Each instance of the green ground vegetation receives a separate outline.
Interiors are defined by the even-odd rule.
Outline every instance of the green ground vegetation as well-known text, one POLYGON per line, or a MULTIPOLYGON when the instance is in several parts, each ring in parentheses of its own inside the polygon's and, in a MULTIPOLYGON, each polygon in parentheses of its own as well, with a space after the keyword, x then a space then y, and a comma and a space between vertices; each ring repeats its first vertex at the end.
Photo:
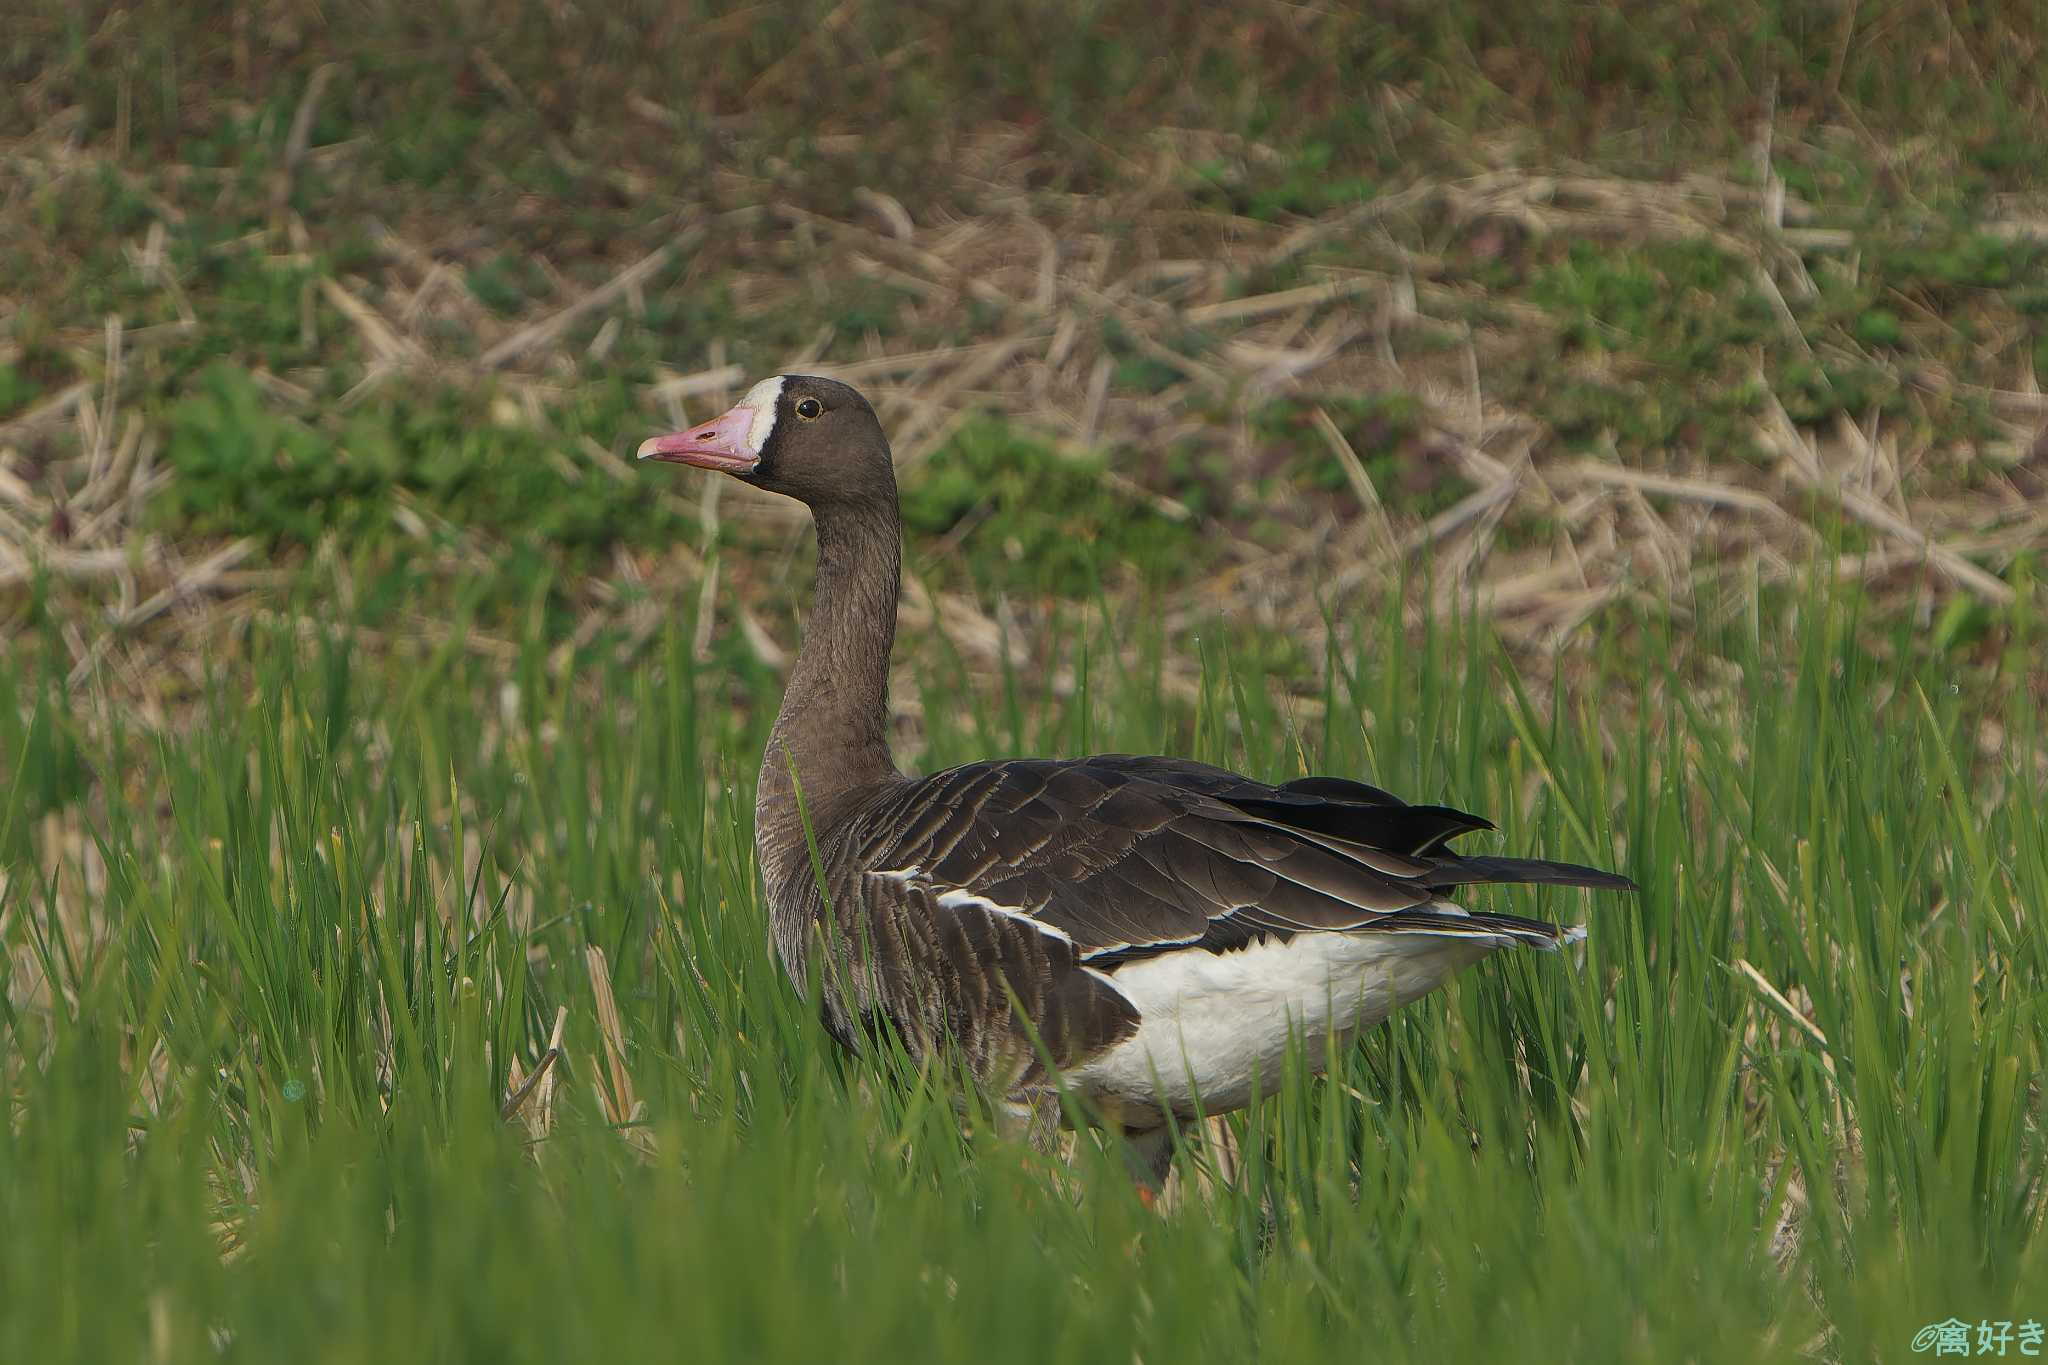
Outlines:
POLYGON ((1595 679, 1645 698, 1634 719, 1519 688, 1509 662, 1472 626, 1410 639, 1395 615, 1359 621, 1330 659, 1329 714, 1304 728, 1219 644, 1186 704, 1162 703, 1157 677, 1110 663, 1146 621, 1090 620, 1070 633, 1083 686, 1063 698, 1017 676, 1006 704, 940 667, 920 688, 933 766, 986 753, 1091 747, 1186 752, 1276 779, 1334 770, 1491 813, 1503 830, 1483 843, 1623 866, 1644 884, 1638 900, 1502 892, 1503 908, 1589 921, 1584 956, 1497 958, 1330 1059, 1329 1080, 1287 1076, 1277 1098, 1188 1143, 1179 1198, 1163 1216, 1138 1204, 1115 1153, 1084 1137, 1064 1173, 955 1110, 951 1075, 841 1058, 768 957, 750 848, 751 774, 775 680, 705 674, 680 623, 633 664, 554 677, 539 643, 503 664, 456 647, 397 667, 369 665, 347 622, 314 637, 259 631, 244 671, 213 681, 187 734, 92 737, 56 679, 6 678, 34 707, 4 738, 15 756, 0 824, 12 876, 0 1194, 8 1358, 504 1358, 687 1348, 712 1360, 897 1352, 920 1358, 1320 1355, 1370 1347, 1384 1359, 1490 1359, 1512 1337, 1579 1359, 1889 1358, 1931 1320, 2025 1317, 2043 1289, 2041 1075, 2048 963, 2030 917, 2048 891, 2033 710, 1986 716, 1911 650, 1863 647, 1855 604, 1819 592, 1715 630, 1718 688, 1616 654, 1595 679), (553 1081, 500 1116, 555 1039, 553 1081), (2008 739, 1995 758, 1977 750, 1987 720, 2008 739))

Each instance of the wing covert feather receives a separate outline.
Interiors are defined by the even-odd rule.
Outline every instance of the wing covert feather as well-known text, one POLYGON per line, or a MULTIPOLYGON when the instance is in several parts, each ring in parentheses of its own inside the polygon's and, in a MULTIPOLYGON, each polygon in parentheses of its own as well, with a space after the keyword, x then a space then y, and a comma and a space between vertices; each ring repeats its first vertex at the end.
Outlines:
POLYGON ((912 783, 874 811, 858 838, 858 861, 867 868, 904 870, 925 886, 975 895, 1039 922, 1071 940, 1080 954, 1188 944, 1225 917, 1283 932, 1356 931, 1433 903, 1447 887, 1482 881, 1525 881, 1605 887, 1627 886, 1626 879, 1575 865, 1490 857, 1466 859, 1442 849, 1445 839, 1492 826, 1484 820, 1443 806, 1410 806, 1378 788, 1343 779, 1309 778, 1274 787, 1207 765, 1171 759, 1107 755, 1078 761, 1014 760, 966 765, 912 783))

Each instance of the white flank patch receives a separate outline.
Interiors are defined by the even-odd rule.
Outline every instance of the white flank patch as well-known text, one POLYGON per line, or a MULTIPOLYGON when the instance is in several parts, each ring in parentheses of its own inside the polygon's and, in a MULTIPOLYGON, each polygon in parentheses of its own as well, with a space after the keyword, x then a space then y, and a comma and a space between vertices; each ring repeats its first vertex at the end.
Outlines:
MULTIPOLYGON (((1139 1009, 1139 1032, 1069 1074, 1079 1090, 1135 1128, 1162 1121, 1166 1110, 1191 1118, 1197 1101, 1210 1114, 1242 1107, 1257 1096, 1278 1088, 1291 1038, 1300 1038, 1307 1064, 1319 1072, 1331 1037, 1343 1041, 1442 984, 1450 975, 1513 942, 1506 936, 1307 932, 1284 942, 1273 938, 1219 954, 1193 948, 1137 960, 1104 975, 1139 1009)), ((1444 903, 1431 907, 1445 913, 1456 908, 1444 903)))
POLYGON ((759 382, 750 389, 737 406, 750 409, 753 414, 748 430, 747 443, 752 453, 759 456, 771 435, 775 425, 779 400, 785 381, 784 376, 776 376, 759 382))

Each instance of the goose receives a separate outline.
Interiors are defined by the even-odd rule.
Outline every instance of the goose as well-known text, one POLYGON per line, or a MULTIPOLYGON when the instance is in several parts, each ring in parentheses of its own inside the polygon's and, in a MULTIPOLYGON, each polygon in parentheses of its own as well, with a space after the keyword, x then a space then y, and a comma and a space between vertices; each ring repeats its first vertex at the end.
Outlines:
POLYGON ((1348 777, 1311 777, 1273 785, 1185 758, 1119 755, 979 761, 921 777, 899 773, 887 742, 887 691, 900 585, 900 513, 890 446, 873 407, 855 388, 828 378, 787 373, 756 383, 731 410, 705 424, 643 442, 637 456, 716 472, 807 504, 816 527, 817 565, 812 610, 760 765, 756 844, 773 949, 798 990, 821 968, 823 1024, 838 1043, 857 1051, 886 1028, 915 1060, 957 1055, 976 1084, 1013 1114, 1043 1109, 1061 1085, 1086 1102, 1082 1113, 1128 1138, 1140 1178, 1156 1188, 1171 1167, 1173 1125, 1249 1105, 1276 1084, 1291 1045, 1313 1069, 1340 1044, 1492 953, 1515 946, 1555 951, 1585 930, 1458 906, 1449 897, 1477 883, 1529 883, 1633 891, 1629 877, 1565 862, 1453 853, 1449 840, 1494 825, 1448 806, 1415 804, 1348 777))

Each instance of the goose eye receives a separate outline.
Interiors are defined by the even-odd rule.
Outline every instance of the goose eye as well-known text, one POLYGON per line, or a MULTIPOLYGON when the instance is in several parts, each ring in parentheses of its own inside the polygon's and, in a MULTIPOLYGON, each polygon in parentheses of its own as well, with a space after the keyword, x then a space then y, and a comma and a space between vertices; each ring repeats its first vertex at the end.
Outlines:
POLYGON ((821 415, 822 409, 821 403, 815 398, 807 397, 798 401, 795 406, 795 410, 798 416, 807 420, 815 419, 821 415))

